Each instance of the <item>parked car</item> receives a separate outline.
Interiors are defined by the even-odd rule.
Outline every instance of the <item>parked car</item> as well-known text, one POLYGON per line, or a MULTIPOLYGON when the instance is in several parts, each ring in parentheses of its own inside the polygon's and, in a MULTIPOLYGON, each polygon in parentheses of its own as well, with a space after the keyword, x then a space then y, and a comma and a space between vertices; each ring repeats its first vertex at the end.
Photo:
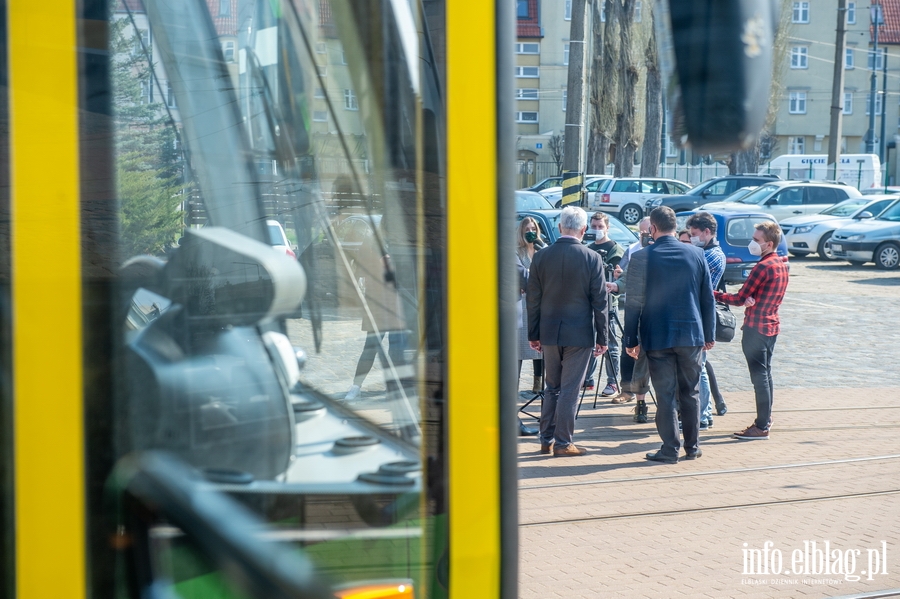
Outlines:
POLYGON ((531 186, 523 189, 522 191, 526 191, 539 192, 551 187, 559 187, 562 183, 562 176, 555 176, 546 178, 531 186))
POLYGON ((691 189, 684 194, 652 197, 646 202, 644 210, 648 213, 652 209, 661 205, 670 207, 676 212, 693 210, 704 204, 716 201, 724 201, 741 188, 754 187, 780 179, 777 175, 741 174, 743 175, 729 175, 710 179, 691 189))
MULTIPOLYGON (((560 181, 560 186, 544 189, 540 193, 551 202, 557 208, 561 207, 562 189, 560 181)), ((612 179, 611 175, 585 175, 583 191, 588 192, 596 189, 603 180, 612 179)))
POLYGON ((516 211, 531 210, 537 210, 554 209, 554 207, 545 197, 538 193, 524 190, 515 191, 516 211))
POLYGON ((849 198, 861 197, 861 193, 853 187, 837 183, 805 181, 775 181, 763 185, 736 202, 715 202, 702 205, 701 210, 731 211, 742 212, 763 212, 771 215, 778 221, 791 217, 807 214, 814 214, 849 198))
POLYGON ((637 224, 644 215, 644 208, 649 198, 665 194, 683 194, 690 190, 691 186, 685 183, 671 179, 629 177, 627 178, 613 178, 599 182, 593 190, 588 190, 587 206, 592 210, 600 210, 617 216, 620 220, 629 225, 637 224))
POLYGON ((297 248, 290 243, 282 226, 278 221, 269 219, 266 223, 269 236, 269 242, 272 247, 282 251, 291 258, 296 258, 295 250, 297 248))
POLYGON ((821 259, 836 260, 827 243, 835 230, 861 220, 872 218, 888 207, 898 196, 868 195, 863 197, 848 199, 817 214, 793 217, 782 220, 780 224, 788 245, 788 251, 795 256, 804 256, 816 252, 821 259))
MULTIPOLYGON (((760 258, 751 254, 748 248, 757 223, 768 221, 775 222, 774 218, 767 214, 753 211, 741 212, 733 212, 708 210, 717 221, 717 240, 726 257, 726 266, 724 277, 725 283, 741 283, 746 280, 751 269, 760 258)), ((676 213, 677 230, 684 228, 687 219, 698 211, 676 213)), ((787 260, 788 250, 783 236, 775 252, 787 260)))
POLYGON ((896 200, 877 217, 857 222, 836 230, 829 241, 831 251, 836 258, 843 259, 855 264, 862 264, 866 262, 874 262, 877 267, 889 270, 898 268, 900 264, 900 200, 896 200))
MULTIPOLYGON (((560 236, 558 226, 561 210, 557 209, 554 210, 535 210, 517 211, 516 225, 524 218, 529 215, 537 221, 541 231, 542 240, 548 245, 554 243, 560 236)), ((609 226, 608 236, 624 247, 628 247, 639 239, 636 234, 615 217, 611 216, 609 226)))

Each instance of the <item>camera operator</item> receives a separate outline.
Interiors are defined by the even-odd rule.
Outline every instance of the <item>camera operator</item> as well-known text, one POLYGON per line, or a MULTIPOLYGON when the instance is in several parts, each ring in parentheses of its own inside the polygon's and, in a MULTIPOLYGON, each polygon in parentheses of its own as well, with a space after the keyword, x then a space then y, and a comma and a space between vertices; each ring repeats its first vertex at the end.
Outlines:
MULTIPOLYGON (((609 223, 609 216, 602 212, 596 212, 591 216, 589 234, 594 234, 594 240, 586 247, 601 254, 604 264, 606 281, 614 281, 622 271, 618 265, 625 253, 625 249, 615 241, 608 237, 609 223)), ((601 393, 602 397, 609 397, 619 394, 618 382, 620 349, 614 326, 617 321, 618 298, 614 295, 609 295, 609 328, 610 332, 608 353, 609 357, 607 372, 607 384, 601 393)), ((584 386, 588 389, 594 388, 594 373, 597 363, 597 359, 591 356, 584 386)))

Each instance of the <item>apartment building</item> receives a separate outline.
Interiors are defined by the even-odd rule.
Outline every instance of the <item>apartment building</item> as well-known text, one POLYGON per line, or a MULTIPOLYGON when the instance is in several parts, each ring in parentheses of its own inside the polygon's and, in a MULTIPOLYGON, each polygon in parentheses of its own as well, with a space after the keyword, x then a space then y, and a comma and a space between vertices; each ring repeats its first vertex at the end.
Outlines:
MULTIPOLYGON (((830 116, 838 0, 792 1, 790 5, 788 40, 782 73, 782 89, 777 99, 778 107, 774 130, 778 142, 774 155, 828 153, 830 116)), ((876 155, 881 144, 882 112, 884 108, 884 144, 894 140, 900 131, 900 0, 882 0, 884 24, 879 25, 878 50, 874 52, 874 27, 871 23, 869 2, 847 1, 846 20, 846 50, 843 58, 844 82, 841 104, 843 117, 841 148, 844 153, 864 153, 871 102, 871 84, 872 66, 876 71, 875 118, 876 155), (887 84, 884 88, 885 65, 887 84)))

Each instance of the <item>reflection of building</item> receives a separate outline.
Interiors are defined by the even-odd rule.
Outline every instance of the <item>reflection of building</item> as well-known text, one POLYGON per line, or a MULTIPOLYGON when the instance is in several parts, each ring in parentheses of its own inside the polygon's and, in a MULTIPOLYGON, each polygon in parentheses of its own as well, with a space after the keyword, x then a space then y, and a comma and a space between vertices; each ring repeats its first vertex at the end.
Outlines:
MULTIPOLYGON (((822 2, 795 1, 790 3, 790 26, 782 78, 783 85, 777 100, 778 109, 774 129, 778 142, 774 155, 791 154, 824 154, 828 152, 837 0, 822 2)), ((868 4, 848 0, 846 18, 846 47, 844 61, 844 86, 841 101, 843 116, 841 145, 843 153, 865 152, 865 137, 869 124, 873 32, 868 4)), ((877 81, 875 135, 878 139, 875 154, 880 143, 884 60, 886 56, 888 93, 885 105, 885 142, 891 142, 898 133, 898 108, 897 75, 900 71, 900 0, 882 0, 885 24, 879 27, 878 55, 875 59, 877 81)))

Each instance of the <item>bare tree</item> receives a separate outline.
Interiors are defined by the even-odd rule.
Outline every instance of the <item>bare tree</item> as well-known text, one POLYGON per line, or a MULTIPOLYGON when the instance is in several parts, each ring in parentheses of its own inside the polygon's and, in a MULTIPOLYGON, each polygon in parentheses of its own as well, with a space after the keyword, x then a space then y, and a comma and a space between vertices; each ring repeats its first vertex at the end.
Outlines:
MULTIPOLYGON (((661 138, 662 132, 662 84, 655 30, 654 26, 651 30, 645 53, 646 77, 646 115, 640 174, 643 177, 654 177, 658 175, 662 144, 661 138)), ((655 10, 651 18, 656 19, 655 10)))
POLYGON ((625 177, 633 175, 634 155, 637 149, 636 136, 637 131, 636 124, 635 93, 639 78, 639 71, 634 61, 633 44, 634 27, 633 29, 635 0, 623 0, 618 9, 620 42, 617 69, 619 73, 618 100, 618 111, 616 119, 616 154, 614 162, 615 170, 614 174, 618 177, 625 177))
POLYGON ((550 137, 548 141, 548 147, 551 157, 556 165, 557 167, 557 176, 562 175, 564 152, 564 135, 558 134, 550 137))
POLYGON ((587 171, 595 173, 604 173, 608 160, 611 142, 615 134, 618 99, 618 73, 616 66, 619 52, 618 17, 620 9, 619 0, 594 0, 592 4, 593 16, 592 22, 595 53, 591 71, 590 123, 591 127, 588 143, 588 152, 587 171), (601 20, 601 10, 605 10, 605 22, 601 20))

